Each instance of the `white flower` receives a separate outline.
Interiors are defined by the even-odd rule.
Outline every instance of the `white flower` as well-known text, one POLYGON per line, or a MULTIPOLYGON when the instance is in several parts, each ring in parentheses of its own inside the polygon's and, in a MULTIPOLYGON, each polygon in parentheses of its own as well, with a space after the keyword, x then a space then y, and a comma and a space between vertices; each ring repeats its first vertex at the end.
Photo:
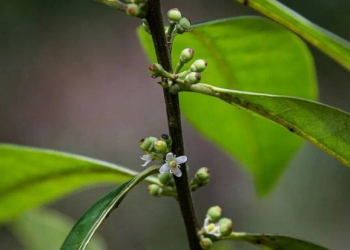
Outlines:
POLYGON ((210 222, 210 218, 208 215, 205 219, 203 228, 206 234, 211 235, 215 235, 213 236, 220 237, 221 235, 219 225, 218 223, 215 224, 210 222))
POLYGON ((187 157, 185 156, 181 156, 177 157, 172 153, 171 152, 166 155, 166 161, 164 165, 162 165, 159 171, 160 173, 164 173, 168 171, 178 177, 181 177, 182 173, 180 169, 180 164, 184 163, 187 161, 187 157))
POLYGON ((144 155, 140 158, 146 162, 141 166, 143 167, 147 166, 153 159, 153 154, 148 154, 144 155))

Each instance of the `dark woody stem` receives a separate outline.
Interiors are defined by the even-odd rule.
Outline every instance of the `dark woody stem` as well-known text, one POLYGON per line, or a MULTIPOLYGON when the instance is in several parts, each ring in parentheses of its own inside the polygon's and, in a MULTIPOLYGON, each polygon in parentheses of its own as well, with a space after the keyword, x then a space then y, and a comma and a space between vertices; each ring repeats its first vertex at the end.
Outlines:
MULTIPOLYGON (((191 250, 198 250, 202 249, 199 244, 199 239, 197 235, 197 225, 194 207, 193 203, 187 175, 187 165, 182 163, 181 167, 182 171, 182 175, 180 178, 174 177, 178 194, 178 200, 186 228, 188 238, 190 247, 191 250)), ((165 35, 160 3, 160 0, 148 0, 148 11, 146 16, 152 36, 158 61, 166 71, 172 73, 171 54, 169 44, 165 35)), ((164 95, 170 135, 173 141, 172 148, 173 153, 178 156, 184 155, 184 147, 180 111, 178 94, 171 94, 168 89, 163 89, 164 95)))

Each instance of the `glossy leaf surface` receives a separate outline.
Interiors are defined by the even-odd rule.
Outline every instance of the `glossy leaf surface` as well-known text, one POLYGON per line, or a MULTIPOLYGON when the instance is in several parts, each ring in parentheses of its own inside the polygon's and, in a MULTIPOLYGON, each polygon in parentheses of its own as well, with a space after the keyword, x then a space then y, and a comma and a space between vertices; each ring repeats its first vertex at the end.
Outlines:
POLYGON ((61 250, 82 250, 86 248, 92 237, 98 228, 106 218, 112 211, 112 210, 117 208, 124 198, 129 191, 149 175, 157 173, 159 168, 158 166, 154 166, 147 169, 131 180, 114 189, 104 197, 94 204, 80 219, 75 225, 69 234, 61 248, 61 250))
POLYGON ((319 147, 332 156, 344 164, 350 167, 350 114, 341 110, 319 103, 298 98, 283 96, 261 94, 224 89, 205 84, 195 84, 187 88, 191 91, 217 97, 228 103, 245 109, 268 119, 284 127, 289 131, 309 141, 319 147))
POLYGON ((0 169, 2 176, 0 183, 0 223, 13 218, 28 209, 54 200, 80 188, 101 183, 112 183, 125 182, 137 174, 136 172, 121 167, 107 162, 101 161, 86 157, 49 150, 5 144, 0 144, 0 169))
MULTIPOLYGON (((189 47, 195 49, 195 59, 204 59, 209 63, 206 71, 202 73, 202 81, 213 83, 217 86, 226 88, 272 94, 287 95, 315 100, 317 95, 317 88, 313 60, 308 49, 298 37, 282 27, 266 19, 251 17, 243 17, 200 24, 195 26, 193 31, 176 37, 173 47, 173 58, 175 65, 182 49, 189 47)), ((241 110, 234 110, 222 102, 201 96, 181 94, 181 108, 186 117, 198 131, 241 162, 253 174, 258 192, 265 195, 276 183, 283 170, 301 144, 301 139, 291 136, 288 132, 265 121, 252 116, 241 110)), ((155 61, 154 51, 151 39, 148 34, 140 29, 139 34, 143 45, 151 59, 155 61)))
MULTIPOLYGON (((350 42, 322 28, 308 20, 281 3, 275 0, 250 0, 246 3, 251 7, 288 28, 300 36, 333 59, 345 68, 350 71, 350 42)), ((246 0, 234 0, 242 3, 246 0)))
MULTIPOLYGON (((26 250, 46 250, 50 249, 55 250, 60 248, 70 230, 74 224, 73 220, 62 214, 51 209, 37 209, 39 210, 34 210, 24 213, 11 224, 11 229, 14 234, 20 241, 26 250)), ((96 236, 91 242, 87 250, 103 250, 107 249, 104 243, 100 237, 96 236)))
POLYGON ((263 234, 259 234, 237 233, 232 233, 231 235, 225 238, 226 240, 245 241, 255 245, 265 250, 327 250, 327 248, 305 241, 289 237, 283 236, 263 234))

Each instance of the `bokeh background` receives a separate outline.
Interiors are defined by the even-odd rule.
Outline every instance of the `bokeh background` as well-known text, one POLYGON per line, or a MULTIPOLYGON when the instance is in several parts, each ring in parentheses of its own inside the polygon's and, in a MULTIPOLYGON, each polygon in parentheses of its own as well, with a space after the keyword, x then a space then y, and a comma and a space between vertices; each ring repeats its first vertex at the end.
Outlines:
MULTIPOLYGON (((136 38, 135 29, 140 23, 139 19, 127 17, 119 12, 89 0, 16 0, 1 0, 0 5, 0 141, 67 151, 107 160, 139 171, 140 167, 138 140, 146 135, 159 135, 167 130, 162 91, 149 76, 147 69, 148 62, 136 38)), ((307 142, 298 153, 271 194, 264 198, 258 198, 255 193, 251 177, 232 159, 202 137, 184 121, 186 151, 195 169, 205 165, 212 169, 212 181, 210 185, 196 192, 194 196, 198 218, 202 220, 208 207, 216 204, 222 207, 225 215, 233 219, 235 231, 275 233, 307 239, 337 250, 350 250, 350 170, 307 142)), ((188 249, 183 222, 176 202, 171 199, 160 199, 149 196, 144 185, 136 188, 99 231, 110 249, 160 249, 188 249)), ((302 1, 284 0, 283 2, 318 24, 350 40, 350 2, 346 0, 314 0, 302 1)), ((327 57, 311 48, 315 58, 320 87, 320 98, 322 102, 350 111, 350 74, 327 57)), ((176 6, 195 23, 216 18, 258 14, 230 0, 163 0, 164 11, 176 6)), ((80 191, 49 205, 76 220, 100 197, 112 188, 106 185, 80 191)), ((12 250, 24 249, 5 225, 0 230, 0 249, 12 250)), ((227 249, 256 249, 245 244, 232 244, 227 249)))

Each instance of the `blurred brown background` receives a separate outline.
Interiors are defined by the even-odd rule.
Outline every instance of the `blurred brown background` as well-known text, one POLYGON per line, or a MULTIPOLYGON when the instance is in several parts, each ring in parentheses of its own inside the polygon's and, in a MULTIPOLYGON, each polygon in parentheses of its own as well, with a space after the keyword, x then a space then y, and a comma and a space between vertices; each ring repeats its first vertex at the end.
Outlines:
MULTIPOLYGON (((0 8, 0 141, 56 149, 103 159, 140 170, 140 151, 138 147, 139 138, 149 135, 159 135, 167 130, 162 91, 148 75, 148 62, 136 38, 135 29, 141 22, 137 19, 128 17, 119 12, 89 0, 16 0, 1 0, 0 8)), ((186 148, 192 166, 196 169, 204 165, 212 169, 212 181, 209 187, 201 189, 194 194, 198 216, 202 220, 208 207, 216 204, 222 207, 225 215, 234 220, 234 230, 241 231, 275 233, 308 239, 333 249, 346 250, 350 248, 350 170, 316 148, 306 143, 294 159, 281 179, 278 187, 266 198, 257 198, 250 176, 231 159, 199 135, 184 120, 184 128, 186 148)), ((145 186, 140 186, 130 195, 98 232, 106 239, 109 249, 167 249, 171 250, 188 249, 182 219, 176 203, 170 199, 157 199, 148 195, 145 186)), ((283 2, 318 24, 350 40, 350 2, 346 0, 320 0, 298 1, 288 0, 283 2)), ((321 101, 349 111, 350 73, 313 48, 319 80, 321 101)), ((230 0, 197 0, 185 1, 163 0, 164 11, 176 6, 195 23, 211 19, 256 13, 230 0)), ((96 199, 110 190, 111 186, 86 189, 49 205, 77 220, 96 199)), ((6 227, 0 227, 0 249, 13 250, 22 248, 6 227)), ((256 249, 245 244, 232 245, 230 249, 256 249)))

